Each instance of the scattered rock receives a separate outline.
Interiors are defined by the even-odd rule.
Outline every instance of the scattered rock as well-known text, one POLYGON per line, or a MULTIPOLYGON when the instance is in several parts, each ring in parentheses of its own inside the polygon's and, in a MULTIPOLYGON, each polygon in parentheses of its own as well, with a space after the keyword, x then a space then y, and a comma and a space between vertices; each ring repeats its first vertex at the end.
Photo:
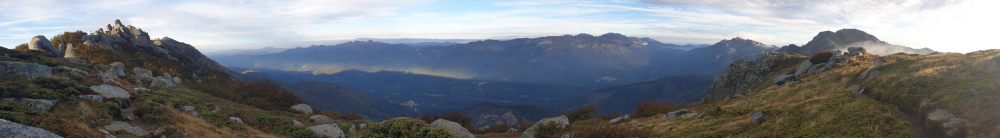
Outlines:
POLYGON ((630 116, 628 115, 624 115, 626 116, 617 117, 613 119, 609 120, 609 124, 614 124, 619 123, 626 120, 630 118, 630 116))
POLYGON ((90 86, 89 88, 93 91, 106 98, 119 98, 124 99, 131 98, 131 95, 125 90, 119 87, 105 84, 101 84, 103 85, 90 86))
POLYGON ((486 114, 480 115, 473 121, 476 128, 486 128, 490 126, 502 124, 502 125, 511 126, 517 126, 520 121, 519 120, 512 112, 508 111, 502 114, 486 114))
POLYGON ((308 105, 304 104, 298 104, 291 107, 290 108, 294 111, 304 114, 312 114, 313 112, 312 108, 308 105))
POLYGON ((241 118, 237 117, 229 117, 228 120, 229 118, 229 122, 234 123, 242 124, 243 122, 241 118))
POLYGON ((186 106, 181 106, 181 109, 182 111, 190 113, 195 116, 198 116, 199 114, 196 109, 196 107, 188 105, 184 105, 186 106))
POLYGON ((124 63, 119 62, 115 62, 108 64, 112 67, 110 69, 106 71, 108 73, 106 74, 112 75, 116 77, 121 77, 126 76, 124 63))
POLYGON ((783 85, 784 84, 789 83, 793 81, 794 81, 795 77, 793 74, 789 74, 787 75, 781 75, 777 77, 773 80, 773 84, 779 86, 783 85))
POLYGON ((60 136, 43 129, 24 125, 6 120, 4 119, 0 119, 0 137, 21 138, 63 138, 60 136))
POLYGON ((684 119, 689 119, 697 116, 698 114, 699 113, 695 113, 691 112, 692 113, 686 113, 681 115, 680 117, 684 119))
POLYGON ((81 99, 93 102, 97 102, 98 103, 103 101, 104 97, 103 97, 99 95, 78 95, 77 97, 81 99))
POLYGON ((5 76, 18 77, 26 79, 33 79, 43 77, 52 77, 52 68, 48 66, 32 63, 28 63, 12 61, 0 61, 0 76, 5 76))
POLYGON ((106 130, 112 132, 124 131, 130 134, 138 136, 145 136, 149 134, 150 133, 146 130, 142 128, 134 126, 125 122, 117 121, 115 121, 110 124, 103 127, 106 130))
POLYGON ((304 124, 296 120, 292 120, 293 125, 296 126, 303 127, 304 125, 304 124))
POLYGON ((323 115, 313 115, 308 118, 315 124, 325 124, 334 123, 334 120, 331 118, 327 116, 323 115))
POLYGON ((312 126, 307 128, 315 134, 319 136, 325 137, 328 138, 344 138, 345 136, 344 132, 341 130, 337 124, 322 124, 324 125, 320 125, 312 126))
POLYGON ((564 128, 568 127, 570 123, 567 116, 563 115, 559 116, 550 118, 546 118, 539 121, 527 129, 522 133, 522 138, 534 138, 534 136, 538 128, 541 124, 553 123, 558 126, 556 127, 559 128, 564 128))
POLYGON ((942 123, 942 128, 947 136, 958 136, 965 133, 961 128, 965 127, 965 126, 969 121, 959 118, 950 118, 948 122, 942 123))
POLYGON ((669 111, 667 115, 669 119, 673 119, 681 115, 688 114, 686 113, 690 113, 691 112, 687 109, 679 109, 681 110, 677 110, 670 112, 669 111))
POLYGON ((438 119, 436 120, 430 124, 430 126, 435 127, 442 128, 446 129, 450 133, 455 136, 457 136, 460 138, 475 138, 475 136, 465 128, 460 125, 460 124, 450 121, 443 119, 438 119))
POLYGON ((212 104, 213 108, 210 112, 213 113, 217 113, 221 111, 221 109, 218 105, 212 104))
POLYGON ((24 98, 2 98, 4 99, 0 99, 0 104, 7 105, 19 105, 27 107, 33 112, 47 112, 59 101, 53 100, 38 99, 24 98))
POLYGON ((755 112, 754 114, 753 112, 752 119, 752 123, 754 124, 758 124, 762 122, 763 121, 764 121, 766 114, 763 112, 755 112))
POLYGON ((89 74, 89 73, 85 71, 80 69, 74 68, 67 66, 57 66, 52 68, 55 73, 58 74, 67 74, 72 77, 79 78, 81 78, 89 74))
POLYGON ((175 77, 172 78, 172 80, 173 80, 175 84, 180 84, 182 82, 181 78, 175 76, 175 77))
POLYGON ((132 69, 132 73, 141 78, 153 78, 152 71, 145 69, 137 67, 135 67, 132 69))
POLYGON ((153 80, 150 85, 151 88, 168 88, 168 89, 172 88, 176 88, 176 84, 174 84, 172 80, 164 77, 155 77, 157 78, 153 78, 153 80))
POLYGON ((28 49, 31 50, 43 51, 54 56, 61 57, 62 57, 62 55, 58 48, 57 48, 51 44, 51 43, 46 37, 42 35, 37 35, 39 36, 34 36, 28 44, 28 49))

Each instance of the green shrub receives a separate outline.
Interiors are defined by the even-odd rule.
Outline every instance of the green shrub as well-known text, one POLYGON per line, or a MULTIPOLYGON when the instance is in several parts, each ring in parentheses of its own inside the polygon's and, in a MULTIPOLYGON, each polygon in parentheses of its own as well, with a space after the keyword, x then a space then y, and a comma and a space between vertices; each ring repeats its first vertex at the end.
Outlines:
POLYGON ((227 117, 214 113, 203 113, 199 115, 202 119, 218 127, 222 127, 237 128, 237 124, 229 121, 227 117))
POLYGON ((450 138, 455 137, 443 129, 430 127, 424 122, 420 120, 407 118, 398 118, 394 119, 391 119, 379 124, 373 123, 366 126, 357 134, 355 136, 367 138, 423 138, 427 137, 432 138, 450 138))
POLYGON ((544 123, 539 125, 536 129, 535 137, 542 138, 557 138, 569 132, 569 128, 564 127, 560 128, 559 125, 553 122, 548 122, 550 123, 544 123))
POLYGON ((156 108, 159 106, 158 105, 152 102, 142 102, 137 105, 137 107, 135 113, 136 116, 144 120, 149 123, 154 124, 161 124, 165 122, 166 118, 162 116, 163 110, 160 108, 156 108))
POLYGON ((294 138, 316 138, 320 137, 314 134, 309 130, 305 128, 296 126, 280 126, 278 127, 272 128, 270 132, 276 134, 287 137, 294 138))

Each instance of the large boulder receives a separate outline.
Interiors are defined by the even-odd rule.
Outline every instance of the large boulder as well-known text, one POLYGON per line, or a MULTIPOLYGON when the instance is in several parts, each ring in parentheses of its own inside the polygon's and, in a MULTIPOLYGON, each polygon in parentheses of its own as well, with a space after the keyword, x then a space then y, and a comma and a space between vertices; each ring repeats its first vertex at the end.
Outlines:
POLYGON ((0 61, 0 76, 11 77, 18 77, 26 79, 33 79, 43 77, 52 77, 52 68, 48 66, 32 63, 28 63, 12 61, 0 61))
POLYGON ((7 121, 9 120, 0 119, 0 137, 19 138, 62 138, 61 136, 57 135, 46 130, 34 127, 24 125, 13 122, 7 121))
POLYGON ((298 104, 291 107, 289 108, 292 109, 294 111, 304 114, 309 114, 313 113, 313 108, 312 110, 311 106, 304 104, 298 104))
POLYGON ((334 124, 322 124, 324 125, 320 125, 312 126, 307 128, 315 134, 322 137, 331 138, 343 138, 345 137, 345 133, 340 129, 338 125, 334 124))
POLYGON ((570 125, 570 123, 568 117, 564 115, 561 115, 561 116, 542 119, 527 129, 522 132, 522 138, 534 138, 537 131, 538 127, 543 124, 547 124, 551 123, 556 125, 556 127, 561 129, 566 128, 570 125))
POLYGON ((58 101, 54 100, 39 99, 23 98, 2 98, 4 99, 0 99, 0 104, 7 105, 18 105, 22 106, 27 107, 33 112, 46 112, 50 110, 58 101))
POLYGON ((136 136, 145 136, 149 134, 150 134, 150 132, 142 128, 134 126, 125 122, 117 121, 113 121, 112 123, 103 127, 104 130, 107 130, 113 132, 123 131, 136 136))
POLYGON ((447 130, 450 133, 455 136, 457 136, 460 138, 475 138, 475 136, 469 131, 458 123, 443 119, 438 119, 436 120, 429 125, 433 127, 443 128, 447 130))
POLYGON ((105 84, 101 84, 103 85, 90 86, 89 88, 93 91, 106 98, 117 98, 124 99, 131 98, 131 95, 125 90, 119 87, 105 84))
POLYGON ((62 57, 61 51, 51 44, 51 43, 46 37, 42 35, 37 35, 39 36, 34 36, 28 44, 28 49, 31 50, 43 51, 50 54, 54 56, 62 57))

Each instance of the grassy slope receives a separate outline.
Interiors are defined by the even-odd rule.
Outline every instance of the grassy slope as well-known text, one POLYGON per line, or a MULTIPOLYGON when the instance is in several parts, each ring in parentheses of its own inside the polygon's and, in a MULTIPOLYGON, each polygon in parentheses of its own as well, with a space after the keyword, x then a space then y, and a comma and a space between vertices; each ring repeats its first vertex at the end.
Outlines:
POLYGON ((995 101, 1000 98, 1000 59, 1000 50, 991 50, 965 54, 949 53, 924 56, 908 55, 899 54, 886 57, 886 64, 876 69, 880 71, 877 78, 865 81, 862 85, 870 87, 870 95, 882 101, 897 105, 902 108, 922 115, 939 108, 948 110, 959 117, 970 121, 969 132, 970 136, 991 137, 1000 137, 1000 119, 996 117, 1000 112, 1000 102, 995 101))
POLYGON ((806 137, 829 136, 860 137, 908 137, 910 133, 907 122, 894 117, 902 113, 892 105, 884 104, 869 98, 855 95, 847 89, 852 83, 856 83, 852 79, 868 67, 871 63, 871 59, 855 59, 851 65, 840 65, 833 70, 800 78, 801 81, 782 86, 769 86, 759 90, 755 93, 744 97, 735 98, 725 101, 702 104, 688 108, 701 115, 690 119, 668 119, 662 116, 635 119, 623 125, 652 129, 655 136, 662 137, 717 137, 724 136, 747 137, 806 137), (767 113, 765 122, 756 125, 751 123, 752 114, 759 111, 767 113))

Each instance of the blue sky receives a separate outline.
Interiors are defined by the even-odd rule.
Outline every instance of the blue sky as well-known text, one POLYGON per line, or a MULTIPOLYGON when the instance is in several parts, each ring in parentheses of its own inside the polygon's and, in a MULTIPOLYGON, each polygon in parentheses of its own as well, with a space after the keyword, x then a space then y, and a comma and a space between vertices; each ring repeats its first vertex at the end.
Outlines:
POLYGON ((856 28, 869 32, 890 43, 919 48, 928 47, 939 51, 958 52, 1000 48, 1000 45, 988 45, 999 30, 997 26, 1000 1, 992 0, 726 0, 607 0, 603 1, 523 0, 488 1, 470 0, 413 0, 383 1, 359 0, 294 0, 272 1, 232 0, 0 0, 0 45, 9 46, 27 42, 34 35, 52 36, 61 32, 79 30, 90 32, 117 19, 144 29, 154 37, 168 36, 194 45, 200 49, 209 51, 236 48, 259 48, 267 45, 250 45, 264 43, 277 44, 304 41, 340 40, 358 38, 399 38, 496 39, 585 33, 596 34, 614 32, 632 36, 649 37, 667 42, 682 44, 707 44, 734 37, 743 37, 773 45, 804 44, 820 31, 856 28))

